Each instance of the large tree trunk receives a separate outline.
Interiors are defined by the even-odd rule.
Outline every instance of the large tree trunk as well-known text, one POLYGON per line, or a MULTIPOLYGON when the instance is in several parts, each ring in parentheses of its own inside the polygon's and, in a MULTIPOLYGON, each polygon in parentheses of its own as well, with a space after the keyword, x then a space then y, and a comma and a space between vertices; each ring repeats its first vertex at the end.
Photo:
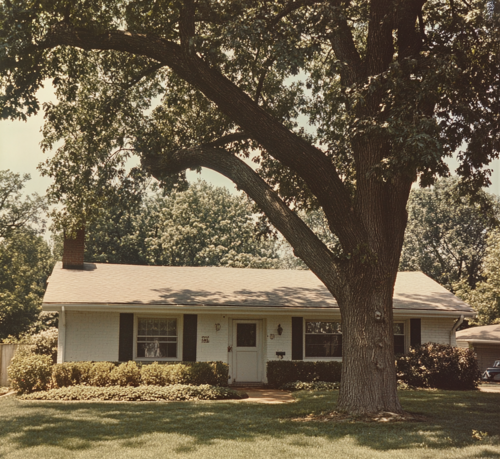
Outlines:
POLYGON ((341 311, 343 340, 342 381, 338 409, 355 414, 373 413, 381 411, 402 412, 396 390, 397 386, 393 342, 393 322, 392 299, 394 279, 391 275, 385 279, 367 279, 362 276, 350 280, 349 284, 345 289, 343 296, 338 300, 341 311))

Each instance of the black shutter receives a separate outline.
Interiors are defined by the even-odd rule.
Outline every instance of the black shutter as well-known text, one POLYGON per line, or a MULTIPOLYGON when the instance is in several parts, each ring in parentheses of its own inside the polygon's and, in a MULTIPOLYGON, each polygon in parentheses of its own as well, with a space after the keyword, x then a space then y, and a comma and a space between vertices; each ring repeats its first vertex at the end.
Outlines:
POLYGON ((133 339, 134 317, 134 313, 120 313, 119 341, 119 352, 118 361, 123 362, 133 360, 133 339))
POLYGON ((417 347, 421 345, 421 319, 410 319, 410 345, 413 347, 417 347))
POLYGON ((303 341, 304 337, 303 330, 303 317, 292 317, 292 360, 303 360, 303 341))
POLYGON ((197 314, 184 314, 183 339, 183 351, 182 360, 196 362, 197 331, 197 314))

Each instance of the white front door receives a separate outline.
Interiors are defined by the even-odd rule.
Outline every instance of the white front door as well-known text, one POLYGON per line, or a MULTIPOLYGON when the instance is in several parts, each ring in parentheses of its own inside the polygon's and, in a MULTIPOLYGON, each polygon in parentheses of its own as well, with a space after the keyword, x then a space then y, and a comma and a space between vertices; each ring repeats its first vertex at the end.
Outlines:
POLYGON ((262 377, 261 372, 262 328, 260 320, 233 320, 233 360, 232 379, 233 383, 252 382, 262 382, 262 377))

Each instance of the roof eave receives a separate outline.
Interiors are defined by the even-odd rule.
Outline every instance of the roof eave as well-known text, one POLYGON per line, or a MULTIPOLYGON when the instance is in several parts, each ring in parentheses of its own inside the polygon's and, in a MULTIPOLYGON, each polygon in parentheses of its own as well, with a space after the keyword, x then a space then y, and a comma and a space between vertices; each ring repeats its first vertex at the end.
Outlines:
POLYGON ((483 339, 465 338, 457 337, 456 339, 458 343, 458 341, 462 341, 474 344, 500 344, 500 340, 488 339, 483 339))
MULTIPOLYGON (((212 305, 200 304, 196 305, 170 304, 154 304, 134 303, 124 304, 120 303, 116 304, 110 303, 43 303, 42 306, 43 311, 50 312, 59 312, 64 305, 66 310, 96 312, 138 312, 145 313, 165 311, 186 313, 197 312, 225 314, 246 314, 246 315, 258 313, 278 315, 300 314, 304 315, 317 314, 329 314, 340 315, 340 311, 338 307, 312 307, 290 306, 267 306, 235 305, 212 305)), ((473 317, 477 314, 473 311, 453 310, 419 309, 394 308, 394 315, 399 318, 426 317, 456 317, 462 315, 465 317, 473 317)))

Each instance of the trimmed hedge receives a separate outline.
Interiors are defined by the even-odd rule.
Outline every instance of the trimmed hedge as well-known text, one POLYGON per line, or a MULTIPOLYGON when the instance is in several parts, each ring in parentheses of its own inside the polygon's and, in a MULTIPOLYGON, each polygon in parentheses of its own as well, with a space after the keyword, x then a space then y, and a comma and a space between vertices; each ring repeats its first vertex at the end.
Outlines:
POLYGON ((39 390, 45 390, 50 385, 52 372, 53 361, 51 355, 43 355, 29 354, 21 352, 17 352, 14 356, 8 368, 8 376, 10 380, 12 388, 19 393, 27 393, 39 390))
POLYGON ((9 374, 14 388, 20 393, 27 393, 48 388, 58 388, 82 385, 99 387, 114 386, 165 385, 183 384, 196 385, 227 386, 229 369, 227 364, 220 362, 159 363, 155 362, 151 364, 138 364, 132 361, 120 364, 116 364, 109 362, 68 362, 54 365, 43 356, 34 356, 30 354, 19 354, 13 361, 14 365, 13 370, 9 374), (43 368, 33 362, 44 361, 43 368))
POLYGON ((288 383, 279 388, 283 390, 294 391, 306 390, 313 391, 331 391, 340 389, 340 383, 336 382, 332 382, 318 381, 310 382, 295 381, 295 382, 288 383))
POLYGON ((427 343, 419 347, 412 348, 408 354, 400 357, 396 362, 398 380, 414 387, 433 388, 451 390, 475 390, 480 382, 480 375, 476 355, 472 350, 433 343, 427 343))
POLYGON ((67 401, 74 400, 99 401, 165 401, 206 400, 237 399, 241 399, 249 397, 246 393, 237 391, 227 388, 208 385, 192 386, 186 385, 152 386, 125 387, 121 386, 101 387, 96 387, 80 385, 55 389, 43 392, 35 392, 20 396, 24 400, 63 400, 67 401))
POLYGON ((335 361, 296 361, 275 360, 267 362, 267 371, 268 385, 275 388, 280 388, 286 384, 298 381, 305 382, 323 381, 326 382, 335 382, 339 383, 341 378, 341 362, 335 361))

